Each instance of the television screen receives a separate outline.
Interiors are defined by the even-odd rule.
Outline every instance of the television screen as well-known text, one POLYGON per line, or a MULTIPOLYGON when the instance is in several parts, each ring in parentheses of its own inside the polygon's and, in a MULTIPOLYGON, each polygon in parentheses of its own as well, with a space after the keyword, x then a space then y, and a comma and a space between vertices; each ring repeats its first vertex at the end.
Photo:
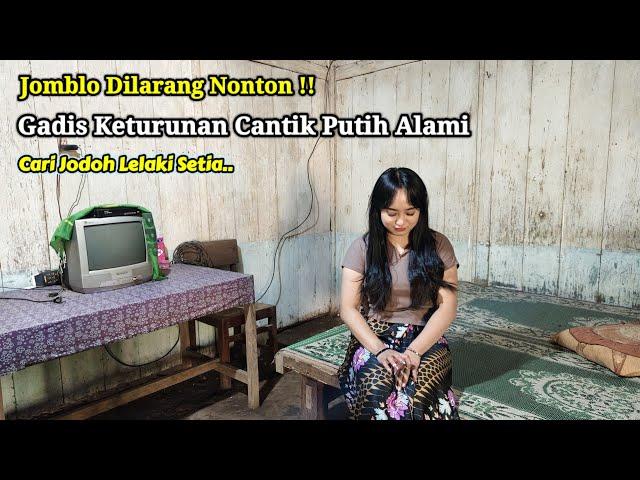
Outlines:
POLYGON ((88 263, 89 270, 92 271, 113 268, 140 263, 146 261, 146 248, 143 228, 141 222, 124 222, 101 225, 84 226, 84 231, 88 263))

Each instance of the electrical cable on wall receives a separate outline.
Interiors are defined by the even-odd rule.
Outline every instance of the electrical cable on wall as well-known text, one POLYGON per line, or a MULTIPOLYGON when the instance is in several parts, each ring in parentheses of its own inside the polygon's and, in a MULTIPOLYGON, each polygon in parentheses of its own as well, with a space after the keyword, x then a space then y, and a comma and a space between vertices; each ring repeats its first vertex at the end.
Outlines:
MULTIPOLYGON (((279 238, 274 252, 271 278, 265 290, 255 301, 260 301, 270 289, 275 275, 277 260, 278 279, 279 289, 275 304, 277 305, 281 297, 282 287, 280 264, 282 249, 286 240, 302 234, 315 226, 319 218, 319 207, 317 217, 312 225, 306 229, 299 232, 294 232, 299 228, 310 218, 315 200, 317 200, 311 179, 310 164, 311 159, 322 137, 318 136, 315 141, 306 162, 307 178, 311 196, 311 201, 308 213, 300 223, 283 234, 279 238)), ((179 258, 187 252, 196 254, 195 264, 211 265, 211 259, 201 243, 196 241, 182 243, 174 252, 174 260, 177 253, 179 258)), ((161 360, 170 354, 179 343, 180 337, 178 331, 178 336, 172 347, 162 356, 154 360, 140 364, 131 364, 120 360, 106 345, 102 346, 116 362, 127 367, 136 368, 148 365, 161 360)), ((73 210, 79 203, 86 181, 86 172, 81 179, 76 197, 70 208, 67 216, 70 216, 73 210)), ((329 90, 327 84, 329 73, 334 60, 331 60, 328 65, 325 80, 324 110, 327 110, 329 90)), ((56 183, 56 196, 58 203, 58 213, 61 218, 60 197, 61 191, 59 174, 56 183)))
MULTIPOLYGON (((320 141, 323 137, 318 136, 306 161, 307 178, 311 194, 311 204, 308 212, 305 218, 300 223, 283 234, 278 240, 273 256, 272 274, 266 289, 257 297, 256 302, 260 301, 266 294, 271 287, 275 274, 277 260, 278 281, 279 287, 277 299, 275 305, 279 303, 282 291, 281 284, 281 280, 280 259, 284 242, 288 239, 302 234, 314 227, 319 219, 319 208, 317 213, 318 215, 313 224, 306 229, 299 232, 294 232, 307 221, 313 210, 313 203, 317 200, 311 179, 310 165, 310 161, 320 141)), ((179 245, 173 253, 174 263, 177 256, 181 261, 186 253, 195 254, 195 259, 189 260, 191 264, 211 267, 213 263, 201 242, 195 241, 188 241, 179 245)), ((331 67, 335 60, 331 60, 328 65, 325 80, 324 110, 327 111, 328 95, 329 90, 326 86, 331 67)))
MULTIPOLYGON (((306 162, 307 178, 311 194, 311 202, 309 210, 303 221, 283 234, 278 241, 274 252, 271 278, 265 290, 255 301, 258 302, 266 295, 272 284, 275 275, 277 258, 278 282, 279 288, 275 305, 277 305, 281 297, 282 289, 280 262, 281 255, 285 240, 302 234, 315 226, 319 217, 319 208, 318 211, 318 217, 311 226, 303 231, 292 233, 304 224, 310 216, 313 209, 314 200, 317 200, 311 179, 310 165, 310 161, 322 137, 318 136, 314 143, 306 162)), ((210 266, 214 263, 200 241, 190 241, 184 242, 177 247, 173 254, 173 262, 177 257, 181 261, 187 253, 195 254, 194 258, 190 259, 190 264, 205 266, 210 266)), ((325 93, 324 98, 325 102, 324 109, 326 112, 328 101, 328 94, 329 90, 327 84, 329 73, 334 60, 331 60, 327 68, 327 74, 325 77, 325 93)), ((108 352, 117 362, 127 366, 133 366, 120 361, 107 349, 108 352)), ((179 340, 179 335, 178 339, 169 352, 158 359, 159 360, 167 356, 177 345, 179 340)))
MULTIPOLYGON (((261 300, 270 288, 275 275, 276 265, 277 258, 278 279, 279 287, 277 299, 274 305, 277 305, 280 299, 282 290, 281 285, 280 259, 284 240, 300 235, 312 228, 317 223, 317 219, 308 229, 288 235, 304 224, 310 216, 313 209, 315 194, 311 180, 310 169, 310 161, 317 146, 322 137, 318 136, 314 143, 313 147, 310 154, 307 159, 307 177, 311 193, 311 203, 309 211, 303 221, 282 235, 279 239, 274 253, 271 279, 263 293, 256 299, 256 302, 261 300)), ((335 60, 331 60, 328 65, 327 69, 327 73, 325 77, 325 93, 324 98, 325 102, 324 109, 326 112, 328 101, 328 91, 327 82, 331 67, 335 60)), ((319 211, 318 216, 319 219, 319 211)))

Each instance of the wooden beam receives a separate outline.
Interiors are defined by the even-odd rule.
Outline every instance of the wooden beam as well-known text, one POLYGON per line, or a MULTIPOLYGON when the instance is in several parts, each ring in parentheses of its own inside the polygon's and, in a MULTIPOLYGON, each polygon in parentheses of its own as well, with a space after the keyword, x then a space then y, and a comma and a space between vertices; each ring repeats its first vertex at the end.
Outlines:
POLYGON ((293 370, 301 375, 309 377, 331 386, 339 388, 339 384, 337 375, 338 367, 329 363, 311 359, 303 355, 288 351, 285 349, 278 352, 276 356, 276 372, 283 374, 286 369, 293 370))
POLYGON ((321 66, 327 68, 331 60, 308 60, 308 62, 321 66))
POLYGON ((335 60, 333 64, 334 66, 339 67, 337 66, 342 66, 358 62, 360 60, 356 60, 352 59, 353 60, 335 60))
POLYGON ((5 420, 5 416, 3 403, 2 388, 0 383, 0 420, 5 420))
POLYGON ((252 409, 258 408, 260 404, 259 393, 258 359, 257 340, 255 309, 255 304, 251 303, 243 306, 245 318, 246 351, 247 371, 247 380, 249 403, 249 408, 252 409))
POLYGON ((319 79, 324 80, 327 74, 327 68, 308 61, 300 60, 251 60, 254 62, 263 64, 297 73, 309 75, 314 75, 319 79))
POLYGON ((191 320, 179 324, 180 346, 180 350, 183 361, 183 363, 187 363, 191 364, 186 353, 191 350, 195 350, 197 347, 196 342, 195 321, 191 320))
POLYGON ((282 355, 283 350, 281 350, 276 354, 275 359, 276 372, 282 374, 286 373, 287 369, 286 370, 283 364, 283 353, 282 355))
MULTIPOLYGON (((245 334, 243 333, 239 333, 229 337, 229 341, 231 342, 235 342, 244 343, 245 341, 245 334)), ((257 330, 256 331, 258 335, 263 333, 267 333, 271 330, 269 326, 264 326, 257 328, 257 330)), ((259 348, 265 345, 258 345, 258 349, 259 348)), ((240 327, 235 327, 238 328, 240 327)))
POLYGON ((217 371, 223 374, 228 377, 232 378, 241 382, 248 385, 248 378, 247 371, 225 364, 219 362, 219 360, 216 360, 213 366, 212 364, 212 369, 217 371))
POLYGON ((350 78, 371 73, 378 71, 403 65, 420 61, 421 60, 362 60, 336 66, 336 81, 344 80, 350 78))
MULTIPOLYGON (((333 138, 330 145, 329 154, 330 167, 329 184, 330 182, 329 220, 331 236, 330 247, 330 255, 331 263, 330 278, 329 313, 332 314, 338 311, 338 302, 333 302, 337 296, 336 287, 337 289, 336 268, 336 241, 337 229, 335 228, 337 203, 336 198, 336 184, 337 160, 338 156, 337 154, 338 138, 333 138)), ((328 81, 326 87, 330 92, 328 113, 336 115, 336 111, 337 85, 335 80, 336 68, 334 64, 329 73, 328 81)))
MULTIPOLYGON (((218 371, 226 376, 239 381, 243 383, 247 384, 247 373, 246 371, 230 365, 220 362, 220 359, 215 359, 212 366, 212 370, 218 371)), ((206 362, 210 361, 214 357, 210 357, 199 352, 190 352, 186 355, 195 359, 201 362, 205 361, 206 362)))
POLYGON ((221 367, 218 360, 211 360, 201 364, 178 372, 173 374, 109 396, 105 398, 98 400, 72 410, 52 417, 52 419, 71 420, 79 420, 86 419, 101 413, 143 397, 202 374, 208 371, 215 370, 221 367))
MULTIPOLYGON (((228 324, 224 319, 220 319, 217 326, 216 337, 217 352, 222 365, 230 363, 231 357, 229 345, 228 324)), ((224 374, 220 376, 220 381, 219 385, 221 390, 227 390, 232 387, 231 380, 229 377, 224 374)))
POLYGON ((162 377, 128 389, 124 391, 119 391, 106 397, 51 417, 52 419, 75 420, 86 419, 169 387, 212 370, 218 372, 248 385, 248 376, 246 371, 232 366, 221 363, 219 359, 214 359, 197 351, 187 351, 183 356, 189 360, 186 364, 190 363, 195 366, 184 368, 175 373, 167 375, 161 372, 162 377))
POLYGON ((327 405, 324 399, 324 384, 306 376, 301 376, 301 405, 302 418, 306 420, 325 420, 327 415, 327 405))

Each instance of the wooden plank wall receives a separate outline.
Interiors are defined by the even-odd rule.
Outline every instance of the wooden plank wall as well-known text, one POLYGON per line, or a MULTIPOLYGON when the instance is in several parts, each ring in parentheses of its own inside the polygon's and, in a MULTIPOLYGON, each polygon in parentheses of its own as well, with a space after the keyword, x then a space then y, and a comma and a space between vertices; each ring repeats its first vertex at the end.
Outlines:
POLYGON ((634 61, 488 61, 339 62, 336 68, 337 115, 354 115, 373 111, 385 113, 394 126, 397 114, 418 111, 430 116, 456 116, 465 111, 471 113, 472 138, 432 138, 336 139, 336 287, 339 291, 341 260, 350 243, 366 229, 366 202, 377 177, 389 166, 406 166, 417 171, 425 181, 430 197, 430 225, 450 237, 461 264, 459 273, 462 280, 546 294, 636 307, 640 306, 640 87, 640 62, 634 61))
MULTIPOLYGON (((118 97, 117 103, 100 98, 41 97, 18 103, 5 93, 0 100, 1 200, 9 215, 0 225, 0 275, 5 286, 24 286, 40 268, 58 266, 56 257, 46 244, 59 220, 53 175, 20 175, 14 163, 19 153, 32 152, 45 156, 57 150, 56 139, 25 139, 15 133, 15 119, 25 111, 48 117, 59 111, 73 111, 85 117, 96 111, 143 116, 233 116, 244 111, 267 117, 294 112, 335 112, 343 117, 376 110, 394 122, 398 113, 419 111, 435 116, 456 116, 463 111, 471 113, 471 139, 405 138, 338 138, 321 140, 309 165, 317 198, 303 235, 286 241, 280 260, 282 291, 278 299, 278 274, 263 301, 278 304, 280 327, 335 309, 340 278, 340 262, 349 244, 366 229, 366 210, 369 192, 378 175, 389 166, 408 166, 421 174, 430 194, 430 225, 450 237, 459 258, 461 280, 553 295, 638 307, 640 303, 640 93, 640 61, 339 61, 334 63, 326 86, 322 75, 329 61, 251 61, 121 61, 81 62, 13 61, 0 63, 0 85, 4 92, 17 91, 17 75, 26 73, 42 77, 79 72, 97 76, 112 72, 185 77, 221 73, 245 77, 258 75, 294 78, 298 72, 318 75, 318 93, 313 97, 270 98, 206 97, 201 103, 179 98, 118 97)), ((93 153, 215 152, 236 163, 239 173, 227 176, 153 175, 90 175, 78 207, 105 201, 126 201, 145 204, 155 212, 156 221, 171 249, 184 240, 238 238, 244 271, 254 275, 257 296, 263 292, 270 278, 272 259, 279 236, 305 219, 310 201, 305 161, 313 146, 311 138, 241 139, 234 137, 187 139, 68 139, 93 153)), ((99 348, 0 377, 6 412, 14 418, 85 399, 121 382, 151 374, 176 362, 176 356, 140 369, 122 368, 99 348)), ((176 329, 168 329, 113 344, 112 349, 128 362, 146 362, 165 352, 176 341, 176 329)), ((81 175, 62 175, 62 216, 75 198, 81 175)), ((212 327, 198 326, 198 344, 209 348, 215 340, 212 327)))
MULTIPOLYGON (((305 111, 316 117, 330 109, 325 81, 327 63, 261 61, 9 61, 0 63, 0 173, 3 179, 0 200, 6 213, 0 225, 0 272, 5 287, 29 286, 32 275, 44 268, 57 267, 57 257, 47 244, 59 221, 54 175, 25 175, 16 170, 17 157, 25 152, 45 156, 57 152, 56 138, 23 138, 16 133, 15 119, 26 111, 51 118, 56 112, 73 112, 85 118, 96 112, 145 117, 226 117, 230 123, 239 112, 269 117, 305 111), (47 78, 78 72, 99 78, 108 73, 137 73, 145 77, 173 77, 186 78, 226 73, 233 77, 286 77, 296 80, 298 72, 317 75, 317 94, 312 97, 208 97, 196 103, 185 97, 35 97, 20 103, 15 101, 20 73, 47 78)), ((241 252, 241 270, 253 274, 257 296, 263 293, 272 274, 273 257, 278 237, 304 220, 311 202, 306 163, 315 139, 304 138, 242 139, 234 135, 227 138, 164 138, 68 139, 70 143, 79 143, 84 151, 95 154, 216 153, 236 165, 236 173, 229 175, 155 174, 89 174, 78 208, 104 202, 129 202, 145 205, 153 211, 159 232, 163 233, 170 252, 182 241, 237 238, 241 252)), ((278 305, 278 324, 284 326, 330 311, 332 282, 331 261, 325 261, 331 249, 331 140, 323 140, 311 158, 310 171, 317 198, 303 234, 286 241, 280 259, 282 287, 278 305)), ((156 372, 178 362, 175 354, 143 368, 121 367, 101 347, 28 368, 1 378, 5 410, 10 418, 19 418, 87 399, 115 385, 156 372)), ((177 326, 113 344, 110 348, 126 362, 140 364, 164 354, 177 339, 177 326)), ((81 182, 80 174, 62 174, 62 217, 66 215, 81 182)), ((214 343, 214 328, 199 324, 197 335, 200 346, 211 347, 214 343)), ((262 302, 275 303, 278 299, 278 274, 262 302)))

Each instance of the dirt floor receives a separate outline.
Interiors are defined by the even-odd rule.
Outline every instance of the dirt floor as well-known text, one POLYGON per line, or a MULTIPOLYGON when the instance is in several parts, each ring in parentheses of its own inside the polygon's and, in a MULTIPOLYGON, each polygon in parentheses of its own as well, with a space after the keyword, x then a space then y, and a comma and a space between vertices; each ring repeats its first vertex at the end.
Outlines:
MULTIPOLYGON (((93 417, 94 420, 174 420, 178 419, 195 420, 231 420, 235 419, 254 420, 282 420, 299 419, 300 385, 300 376, 294 372, 289 372, 284 375, 277 374, 272 366, 268 365, 260 352, 261 406, 255 410, 250 410, 247 405, 246 386, 239 382, 233 381, 232 390, 223 391, 219 389, 219 376, 217 372, 210 372, 128 404, 93 417)), ((297 324, 278 333, 278 340, 281 346, 286 346, 341 324, 340 319, 333 317, 323 317, 297 324)), ((343 419, 345 415, 345 407, 342 399, 338 398, 329 404, 329 419, 343 419)), ((239 351, 233 363, 242 367, 242 356, 239 351)))

